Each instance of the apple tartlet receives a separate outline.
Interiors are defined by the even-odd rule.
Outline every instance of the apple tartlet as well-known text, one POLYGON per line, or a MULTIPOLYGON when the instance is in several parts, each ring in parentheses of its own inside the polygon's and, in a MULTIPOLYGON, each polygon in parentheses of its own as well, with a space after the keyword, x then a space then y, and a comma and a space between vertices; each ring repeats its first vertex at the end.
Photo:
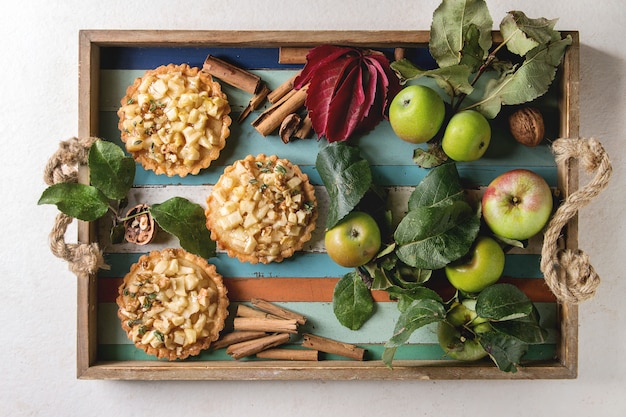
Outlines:
POLYGON ((166 249, 141 256, 137 263, 132 266, 118 290, 118 316, 129 339, 139 348, 151 355, 169 360, 182 359, 197 355, 219 337, 228 313, 229 302, 221 274, 216 273, 216 267, 205 260, 182 249, 166 249))
POLYGON ((118 126, 127 151, 147 170, 153 170, 156 174, 177 175, 183 177, 189 174, 195 175, 218 158, 230 133, 231 118, 229 115, 231 110, 226 94, 222 91, 221 86, 210 74, 185 64, 179 65, 170 64, 148 71, 127 88, 126 95, 121 100, 121 106, 117 112, 119 119, 118 126))
POLYGON ((301 172, 300 168, 286 159, 261 154, 255 157, 251 155, 228 166, 213 188, 207 200, 207 226, 220 249, 225 250, 230 257, 236 258, 243 262, 260 263, 280 262, 302 248, 311 237, 317 218, 317 205, 314 188, 310 183, 307 175, 301 172))

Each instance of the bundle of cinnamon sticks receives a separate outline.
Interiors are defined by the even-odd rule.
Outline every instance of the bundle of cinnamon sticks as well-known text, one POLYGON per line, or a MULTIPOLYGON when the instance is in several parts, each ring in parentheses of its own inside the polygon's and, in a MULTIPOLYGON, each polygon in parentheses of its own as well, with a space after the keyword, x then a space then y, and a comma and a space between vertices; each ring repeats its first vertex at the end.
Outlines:
POLYGON ((302 315, 261 299, 253 299, 250 306, 243 304, 238 305, 236 316, 233 321, 233 331, 225 334, 212 345, 213 349, 226 348, 226 352, 235 359, 253 356, 266 359, 304 361, 319 361, 320 351, 362 361, 364 358, 365 350, 354 345, 340 342, 308 333, 302 333, 303 340, 300 346, 305 349, 298 349, 282 347, 300 334, 300 327, 306 323, 307 319, 302 315))
POLYGON ((202 70, 241 90, 252 94, 250 101, 239 117, 237 122, 242 122, 251 112, 260 108, 267 100, 271 105, 265 110, 252 122, 252 126, 263 136, 268 136, 277 130, 283 142, 287 143, 294 139, 305 139, 310 137, 312 130, 312 124, 304 106, 307 93, 308 86, 295 90, 294 85, 295 75, 273 90, 269 89, 259 76, 209 54, 204 62, 202 70))

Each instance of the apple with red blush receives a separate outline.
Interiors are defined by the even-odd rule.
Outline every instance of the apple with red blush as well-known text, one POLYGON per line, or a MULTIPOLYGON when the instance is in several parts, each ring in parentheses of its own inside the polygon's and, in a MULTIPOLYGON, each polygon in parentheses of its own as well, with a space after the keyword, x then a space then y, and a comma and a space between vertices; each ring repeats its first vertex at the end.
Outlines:
POLYGON ((484 221, 494 234, 503 238, 521 241, 531 238, 543 230, 551 215, 553 207, 553 197, 550 187, 543 177, 533 171, 526 169, 514 169, 497 176, 487 187, 482 198, 482 213, 484 221))

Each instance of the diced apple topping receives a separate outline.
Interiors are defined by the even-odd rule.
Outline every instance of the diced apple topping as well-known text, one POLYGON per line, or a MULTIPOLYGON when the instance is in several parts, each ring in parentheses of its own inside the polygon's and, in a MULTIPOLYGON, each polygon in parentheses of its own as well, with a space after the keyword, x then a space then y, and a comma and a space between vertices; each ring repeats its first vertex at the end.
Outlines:
POLYGON ((123 300, 119 311, 130 330, 129 335, 133 342, 151 346, 156 349, 163 347, 170 349, 184 348, 209 335, 217 314, 218 292, 216 284, 201 268, 184 259, 165 257, 155 262, 144 261, 137 273, 133 274, 131 280, 122 286, 118 303, 123 300))
POLYGON ((228 133, 230 106, 220 87, 202 81, 208 74, 201 74, 197 68, 190 68, 185 65, 178 67, 171 65, 176 70, 162 71, 156 70, 146 73, 132 95, 126 97, 118 113, 120 120, 119 126, 127 150, 134 154, 141 153, 158 164, 176 164, 190 167, 207 157, 215 159, 223 146, 225 137, 228 133))
POLYGON ((298 245, 309 225, 315 221, 315 196, 306 176, 304 182, 299 168, 284 160, 260 155, 255 158, 251 157, 236 162, 225 170, 207 200, 207 224, 220 244, 244 255, 257 255, 263 263, 281 259, 279 255, 298 245))

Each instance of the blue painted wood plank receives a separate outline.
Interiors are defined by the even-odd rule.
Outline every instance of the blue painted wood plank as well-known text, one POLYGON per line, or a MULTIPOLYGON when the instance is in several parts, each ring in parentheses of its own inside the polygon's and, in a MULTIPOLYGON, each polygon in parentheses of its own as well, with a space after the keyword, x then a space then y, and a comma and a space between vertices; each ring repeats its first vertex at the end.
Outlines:
MULTIPOLYGON (((221 275, 225 277, 287 277, 291 278, 298 277, 340 277, 352 270, 335 264, 326 253, 311 253, 301 252, 278 264, 257 264, 241 263, 236 259, 228 257, 225 253, 218 253, 216 257, 209 259, 210 263, 214 264, 221 275)), ((506 254, 504 276, 520 278, 543 278, 539 265, 541 255, 535 254, 506 254)), ((121 278, 130 270, 131 265, 138 260, 142 253, 109 253, 104 254, 105 262, 112 267, 108 270, 101 270, 99 276, 103 278, 121 278)))

